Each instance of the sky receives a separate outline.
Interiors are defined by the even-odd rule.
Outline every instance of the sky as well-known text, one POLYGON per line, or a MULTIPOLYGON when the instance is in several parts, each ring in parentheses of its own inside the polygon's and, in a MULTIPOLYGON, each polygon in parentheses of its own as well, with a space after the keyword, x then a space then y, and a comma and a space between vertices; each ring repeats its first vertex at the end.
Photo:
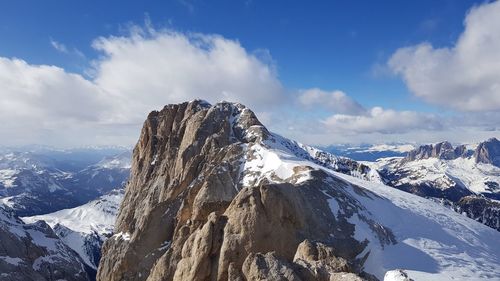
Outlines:
POLYGON ((88 145, 131 145, 136 142, 143 122, 149 111, 160 109, 166 104, 201 98, 213 103, 224 100, 241 102, 251 108, 270 130, 312 145, 379 143, 426 143, 447 140, 457 143, 477 142, 490 137, 500 137, 500 2, 463 0, 381 1, 269 1, 246 0, 100 1, 33 1, 0 1, 0 145, 40 144, 66 147, 88 145))

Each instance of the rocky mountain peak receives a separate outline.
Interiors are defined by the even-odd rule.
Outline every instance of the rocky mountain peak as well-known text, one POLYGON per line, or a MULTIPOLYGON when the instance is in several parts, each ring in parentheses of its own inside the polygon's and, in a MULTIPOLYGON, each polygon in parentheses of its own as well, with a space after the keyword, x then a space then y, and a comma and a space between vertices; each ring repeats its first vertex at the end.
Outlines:
MULTIPOLYGON (((251 110, 240 104, 223 102, 211 106, 204 102, 195 101, 167 106, 148 115, 133 154, 131 173, 115 226, 115 234, 104 243, 96 280, 116 281, 121 280, 154 281, 159 280, 305 280, 376 280, 383 277, 386 271, 402 267, 401 259, 393 257, 394 253, 413 251, 410 255, 422 256, 397 240, 421 237, 420 230, 436 224, 435 217, 444 210, 422 207, 428 202, 408 194, 395 194, 385 186, 374 182, 381 182, 379 175, 368 167, 347 158, 338 157, 269 132, 258 120, 251 110), (407 224, 408 218, 419 218, 419 224, 407 224), (394 233, 389 226, 398 228, 394 233), (362 187, 368 184, 371 179, 370 188, 362 187), (400 203, 395 204, 387 196, 400 203)), ((454 229, 464 227, 444 209, 447 223, 454 229)), ((427 255, 436 249, 424 249, 428 243, 419 246, 427 255)), ((440 236, 429 238, 437 243, 443 240, 440 236)), ((439 227, 448 228, 439 222, 439 227)), ((443 150, 450 145, 443 144, 443 150)), ((472 241, 468 238, 459 241, 472 241)))
POLYGON ((495 138, 491 138, 486 141, 480 143, 477 147, 474 153, 474 158, 477 163, 482 163, 491 164, 500 167, 500 141, 495 138))
MULTIPOLYGON (((358 175, 366 173, 369 168, 347 159, 341 159, 270 133, 260 122, 252 111, 239 103, 221 102, 212 106, 199 100, 189 102, 165 106, 162 110, 150 113, 144 124, 139 140, 133 152, 130 178, 115 226, 115 235, 105 242, 97 276, 98 280, 228 280, 259 273, 251 267, 261 258, 257 253, 276 252, 265 257, 270 266, 283 263, 292 264, 298 245, 306 239, 323 241, 325 247, 340 255, 339 260, 347 260, 348 264, 334 270, 320 261, 311 260, 318 267, 325 267, 325 278, 337 271, 361 272, 361 267, 355 257, 363 251, 365 244, 354 239, 352 226, 345 221, 336 223, 326 214, 330 213, 325 192, 335 193, 326 187, 323 192, 319 187, 329 177, 324 173, 312 173, 319 179, 300 190, 293 187, 309 177, 310 167, 302 166, 292 167, 282 162, 276 154, 268 152, 273 147, 282 150, 299 161, 313 160, 319 165, 358 175), (329 235, 329 229, 345 230, 340 239, 329 235)), ((344 205, 346 214, 362 207, 353 201, 344 205)), ((381 234, 381 241, 392 241, 389 229, 381 234)), ((341 184, 337 180, 331 179, 327 182, 341 184)), ((310 270, 305 267, 303 273, 310 270)))
POLYGON ((446 160, 450 160, 455 159, 464 155, 467 150, 465 146, 461 145, 454 147, 451 143, 447 141, 443 141, 435 144, 422 145, 415 149, 410 151, 405 158, 403 162, 426 159, 431 158, 437 158, 446 160))
POLYGON ((491 164, 500 167, 500 141, 496 138, 491 138, 478 144, 474 151, 467 149, 466 145, 459 145, 455 147, 447 141, 428 145, 422 145, 415 149, 408 152, 407 156, 403 159, 402 163, 417 160, 432 158, 437 158, 445 160, 452 160, 461 157, 473 157, 476 163, 480 163, 491 164))

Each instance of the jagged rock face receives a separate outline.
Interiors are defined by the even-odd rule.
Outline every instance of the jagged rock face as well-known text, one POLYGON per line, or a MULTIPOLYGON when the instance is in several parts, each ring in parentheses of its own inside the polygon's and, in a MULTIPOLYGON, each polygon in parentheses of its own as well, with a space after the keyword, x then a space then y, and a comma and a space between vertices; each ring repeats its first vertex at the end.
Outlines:
POLYGON ((493 228, 500 231, 500 203, 486 198, 475 196, 468 196, 463 198, 455 204, 453 206, 457 212, 466 214, 469 217, 475 220, 493 228))
POLYGON ((45 222, 41 221, 31 224, 25 224, 15 215, 13 210, 10 210, 4 206, 0 206, 0 280, 12 281, 35 280, 48 280, 53 281, 57 280, 80 281, 85 281, 90 280, 83 262, 74 251, 65 245, 45 222))
POLYGON ((485 163, 494 165, 500 168, 500 142, 497 138, 492 138, 488 140, 479 144, 474 153, 474 156, 476 163, 485 163))
POLYGON ((376 164, 379 173, 387 185, 424 197, 439 198, 451 201, 452 205, 456 206, 455 210, 465 210, 459 212, 498 230, 496 221, 499 219, 499 215, 492 206, 490 199, 500 200, 500 141, 493 138, 478 144, 475 150, 469 149, 464 145, 453 147, 449 142, 443 142, 433 145, 424 145, 409 152, 405 158, 393 158, 379 159, 376 164))
POLYGON ((442 159, 448 160, 455 159, 464 155, 467 150, 465 146, 461 145, 454 148, 449 142, 445 141, 446 142, 442 142, 432 145, 423 145, 409 152, 403 161, 412 161, 430 158, 432 157, 442 159))
MULTIPOLYGON (((116 224, 115 235, 105 242, 97 280, 273 280, 277 276, 300 276, 312 268, 321 268, 335 280, 342 280, 334 273, 347 270, 362 274, 361 265, 366 257, 359 257, 368 242, 353 239, 354 227, 344 216, 363 208, 343 190, 345 184, 320 171, 311 172, 308 167, 296 167, 291 175, 284 175, 273 172, 266 173, 266 165, 275 165, 272 158, 261 150, 269 142, 293 148, 294 154, 311 153, 291 142, 284 141, 268 132, 250 110, 239 104, 221 103, 211 106, 201 101, 166 106, 161 112, 152 112, 146 120, 138 143, 134 150, 130 179, 116 224), (306 239, 322 242, 329 250, 329 255, 338 257, 337 263, 330 263, 318 258, 308 259, 299 252, 301 262, 300 271, 293 263, 300 244, 306 239), (343 199, 343 215, 333 216, 327 201, 332 195, 343 199), (258 158, 265 161, 263 166, 251 167, 252 161, 258 158), (310 175, 307 181, 302 180, 307 171, 310 175), (266 269, 261 267, 261 259, 267 263, 266 269)), ((381 240, 392 241, 390 230, 381 231, 381 240)), ((317 158, 318 163, 325 166, 338 165, 330 156, 328 163, 317 158)), ((362 174, 356 165, 356 171, 346 171, 362 174)))
POLYGON ((494 137, 486 141, 479 143, 475 150, 468 150, 465 145, 460 145, 453 147, 450 143, 446 141, 435 144, 423 145, 409 152, 402 162, 406 162, 431 158, 435 158, 447 160, 452 160, 461 157, 473 157, 476 163, 480 163, 491 164, 500 167, 500 141, 494 137))

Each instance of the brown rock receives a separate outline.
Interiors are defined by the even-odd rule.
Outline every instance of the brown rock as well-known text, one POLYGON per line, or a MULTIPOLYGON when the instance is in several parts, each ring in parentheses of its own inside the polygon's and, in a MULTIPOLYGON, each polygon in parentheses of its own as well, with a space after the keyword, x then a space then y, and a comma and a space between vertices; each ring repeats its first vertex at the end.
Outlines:
POLYGON ((303 281, 295 272, 292 265, 285 260, 278 257, 274 252, 263 254, 259 253, 255 254, 250 254, 245 260, 242 269, 244 277, 248 281, 303 281))
MULTIPOLYGON (((299 275, 317 268, 329 273, 332 278, 339 278, 338 271, 351 269, 349 262, 361 264, 356 258, 366 247, 366 242, 353 239, 354 226, 344 217, 361 208, 345 189, 347 183, 307 167, 295 167, 293 177, 279 180, 275 175, 270 175, 276 182, 271 183, 263 176, 253 184, 242 186, 241 180, 247 171, 242 170, 242 164, 253 156, 253 144, 266 146, 265 141, 272 137, 251 111, 239 104, 225 103, 210 106, 200 100, 194 102, 166 106, 162 111, 151 113, 145 123, 138 143, 135 147, 130 178, 116 224, 115 236, 106 241, 97 276, 99 281, 146 280, 222 280, 227 281, 268 280, 306 280, 299 275), (337 198, 344 215, 332 214, 328 201, 331 196, 337 198), (310 174, 312 179, 305 181, 299 180, 305 174, 310 174), (306 239, 317 242, 298 247, 306 239), (294 263, 294 257, 298 255, 299 264, 294 263)), ((366 192, 356 189, 361 195, 366 192)))

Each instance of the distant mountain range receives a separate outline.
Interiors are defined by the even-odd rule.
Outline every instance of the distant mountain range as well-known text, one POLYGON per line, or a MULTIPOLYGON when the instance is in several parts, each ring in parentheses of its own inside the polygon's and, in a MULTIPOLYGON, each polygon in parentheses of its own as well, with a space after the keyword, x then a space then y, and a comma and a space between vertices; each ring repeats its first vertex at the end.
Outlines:
POLYGON ((22 218, 25 223, 33 223, 42 220, 49 224, 64 243, 79 254, 86 265, 96 270, 99 263, 102 243, 113 234, 114 223, 117 215, 119 206, 123 198, 124 190, 118 189, 110 192, 96 199, 81 206, 69 209, 65 209, 49 214, 26 217, 22 218))
POLYGON ((32 147, 1 149, 0 154, 0 280, 94 280, 100 258, 102 243, 113 234, 113 229, 119 205, 123 197, 123 187, 129 175, 131 159, 131 149, 116 147, 102 147, 61 150, 38 146, 32 147), (50 244, 55 246, 44 247, 50 244))
POLYGON ((75 207, 94 199, 116 188, 123 186, 129 174, 131 151, 127 149, 100 149, 52 150, 45 148, 28 151, 4 150, 0 154, 0 200, 12 209, 20 216, 29 216, 48 213, 67 208, 75 207))
POLYGON ((475 145, 460 145, 454 146, 448 142, 444 142, 420 146, 408 152, 405 157, 382 158, 373 163, 365 163, 378 171, 386 184, 401 190, 425 197, 440 199, 442 204, 449 206, 457 211, 500 231, 500 181, 500 142, 495 137, 475 145))
POLYGON ((15 213, 12 209, 4 205, 0 204, 0 280, 11 281, 40 280, 66 280, 83 281, 92 280, 88 268, 78 254, 69 247, 60 239, 49 225, 43 221, 27 224, 22 221, 15 213))
POLYGON ((391 157, 404 157, 407 153, 415 148, 415 144, 381 144, 373 145, 369 144, 357 145, 351 145, 346 144, 342 145, 333 145, 325 147, 320 147, 320 149, 335 155, 347 157, 357 161, 376 161, 377 159, 391 157))

